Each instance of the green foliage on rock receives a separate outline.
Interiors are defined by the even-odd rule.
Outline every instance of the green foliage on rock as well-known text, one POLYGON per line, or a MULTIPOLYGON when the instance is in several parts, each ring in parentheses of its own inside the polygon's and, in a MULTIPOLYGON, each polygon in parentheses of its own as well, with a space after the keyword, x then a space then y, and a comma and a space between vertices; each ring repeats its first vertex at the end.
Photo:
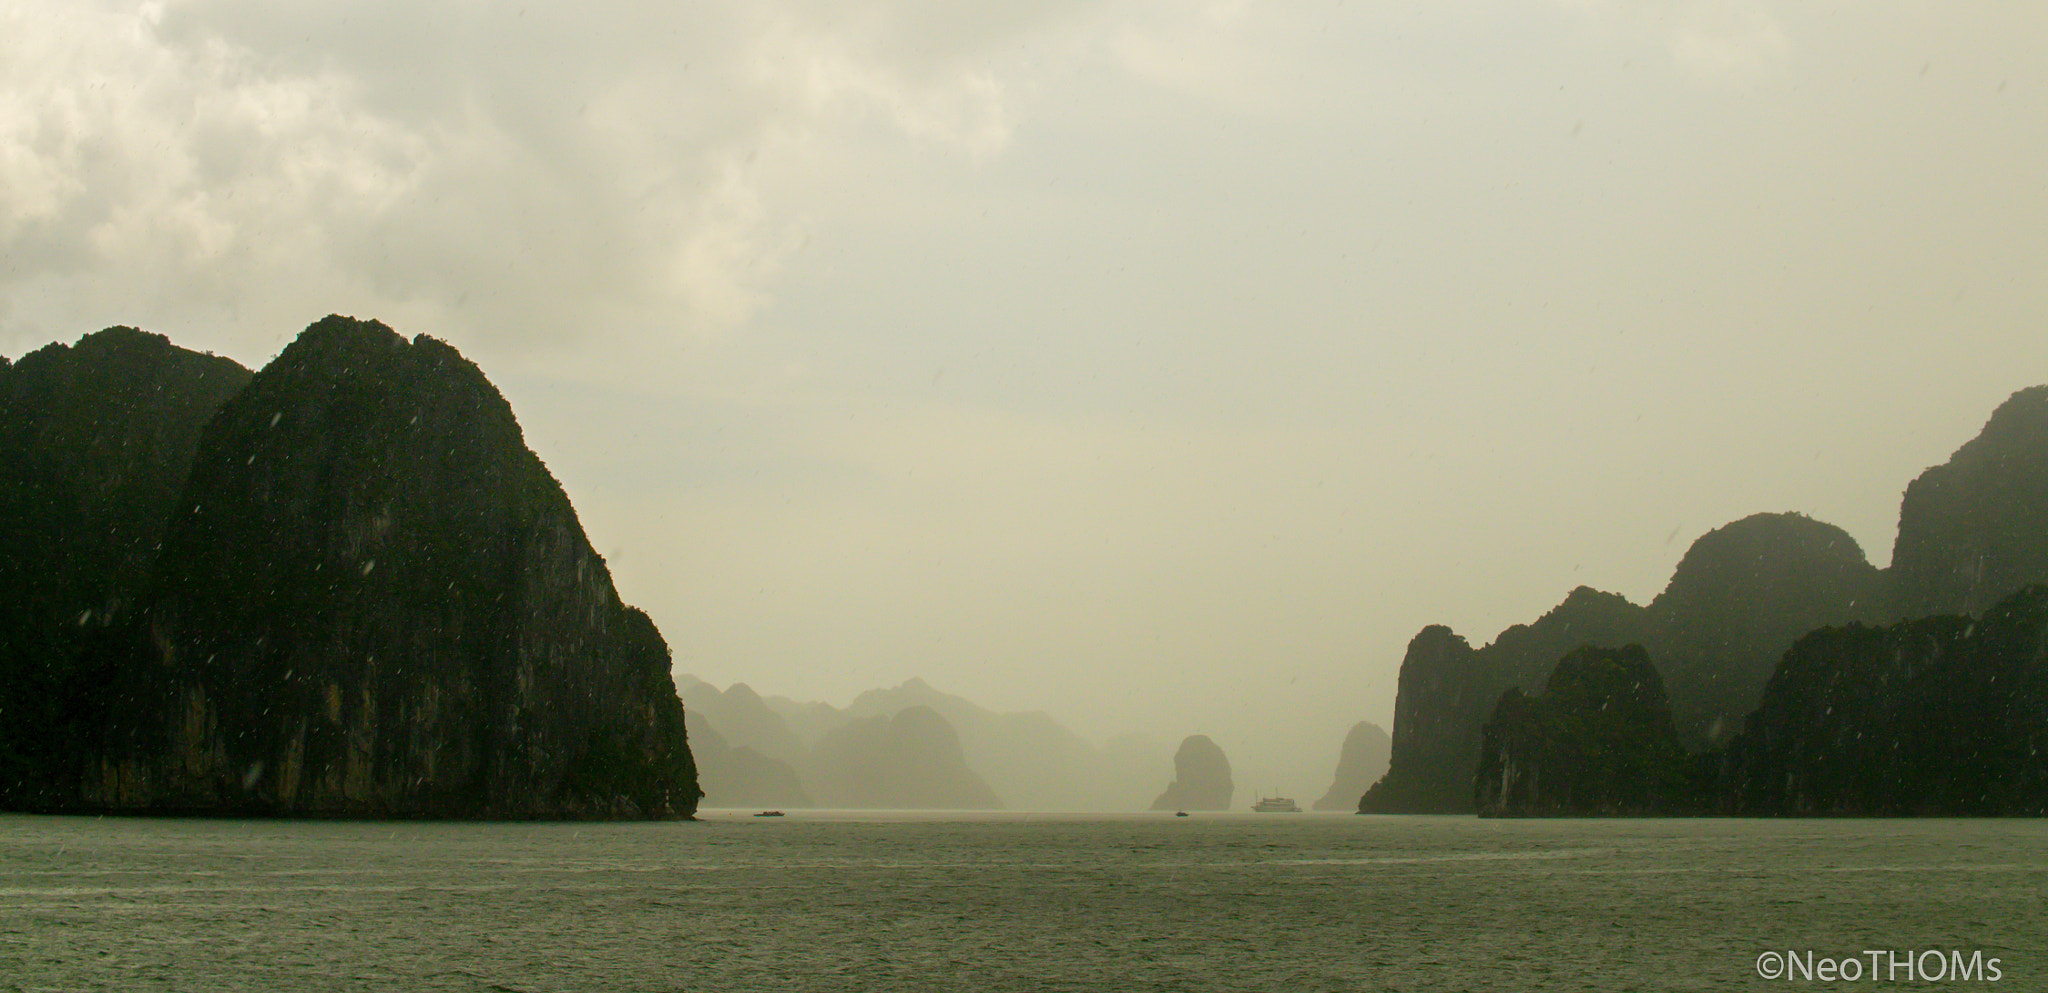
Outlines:
POLYGON ((155 553, 133 585, 133 599, 78 651, 59 735, 67 762, 40 765, 58 786, 32 805, 43 809, 383 817, 688 817, 700 796, 665 644, 646 615, 622 605, 561 488, 527 447, 504 397, 453 347, 423 336, 408 341, 380 324, 332 316, 309 327, 271 363, 218 403, 160 508, 155 553))
POLYGON ((1661 677, 1640 645, 1616 649, 1582 648, 1567 655, 1554 669, 1541 696, 1532 697, 1515 688, 1504 692, 1483 732, 1482 751, 1474 783, 1475 807, 1482 816, 1639 816, 1697 804, 1698 786, 1692 781, 1689 761, 1677 737, 1661 677))
POLYGON ((73 345, 51 344, 0 368, 0 560, 0 710, 0 807, 52 804, 68 791, 58 770, 82 744, 68 732, 77 713, 95 708, 103 687, 80 674, 76 663, 86 644, 111 626, 127 620, 157 558, 168 518, 188 475, 202 429, 220 405, 248 382, 251 373, 229 360, 177 348, 166 337, 115 326, 84 337, 73 345))
POLYGON ((2048 813, 2048 586, 2032 586, 1994 605, 1980 618, 1950 615, 1899 622, 1885 627, 1856 625, 1813 632, 1788 652, 1765 692, 1762 703, 1720 761, 1723 809, 1745 815, 1830 816, 2039 816, 2048 813))

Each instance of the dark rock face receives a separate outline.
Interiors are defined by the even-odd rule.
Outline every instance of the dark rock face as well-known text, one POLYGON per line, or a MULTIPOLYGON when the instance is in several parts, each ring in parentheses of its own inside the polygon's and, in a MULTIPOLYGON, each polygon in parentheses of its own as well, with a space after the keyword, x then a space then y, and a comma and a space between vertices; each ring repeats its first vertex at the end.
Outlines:
POLYGON ((1206 736, 1197 734, 1185 738, 1174 756, 1175 778, 1161 795, 1152 802, 1150 810, 1198 810, 1213 811, 1229 809, 1234 789, 1230 764, 1222 749, 1206 736))
POLYGON ((74 754, 80 743, 62 737, 76 695, 99 689, 77 685, 73 665, 87 638, 128 616, 157 556, 171 508, 187 478, 202 428, 221 404, 248 382, 251 373, 230 360, 176 348, 165 337, 118 326, 85 337, 72 346, 52 344, 11 363, 0 363, 0 462, 8 477, 0 488, 0 610, 0 807, 54 804, 68 789, 52 775, 62 756, 74 754))
POLYGON ((1928 469, 1909 485, 1903 497, 1890 577, 1893 590, 1892 617, 1909 618, 1943 614, 1977 614, 2027 584, 2048 581, 2048 386, 2037 386, 2015 393, 1996 410, 1980 434, 1957 450, 1946 464, 1928 469))
POLYGON ((1465 640, 1446 627, 1431 624, 1411 639, 1400 668, 1389 771, 1362 796, 1357 810, 1362 813, 1427 813, 1460 812, 1469 804, 1469 789, 1459 791, 1456 782, 1469 779, 1469 769, 1477 757, 1476 720, 1480 695, 1489 691, 1489 682, 1477 654, 1465 640))
POLYGON ((1823 816, 2041 816, 2048 813, 2048 588, 2034 585, 1993 606, 1980 618, 1936 616, 1879 627, 1856 625, 1814 632, 1794 645, 1767 686, 1760 706, 1727 750, 1721 768, 1721 792, 1727 812, 1748 815, 1823 816))
MULTIPOLYGON (((2026 584, 2048 582, 2048 386, 2016 393, 1996 411, 1980 435, 1960 448, 1948 463, 1925 472, 1906 489, 1892 567, 1882 573, 1870 566, 1852 537, 1832 526, 1794 514, 1759 514, 1725 526, 1694 542, 1664 593, 1636 618, 1609 629, 1618 641, 1584 640, 1598 646, 1638 640, 1663 672, 1681 741, 1691 749, 1724 745, 1758 702, 1786 650, 1805 633, 1823 628, 1943 614, 1976 614, 2026 584)), ((1419 637, 1403 666, 1390 773, 1361 802, 1361 811, 1454 812, 1459 767, 1477 748, 1472 696, 1534 681, 1527 668, 1491 656, 1511 639, 1508 632, 1469 659, 1419 637)), ((1576 645, 1542 645, 1560 654, 1576 645)))
POLYGON ((1501 693, 1511 686, 1538 684, 1563 655, 1583 645, 1614 647, 1642 640, 1647 621, 1644 610, 1619 596, 1580 586, 1534 624, 1510 627, 1484 649, 1475 650, 1446 627, 1430 625, 1410 641, 1399 677, 1389 771, 1358 800, 1360 813, 1469 813, 1473 811, 1472 776, 1479 758, 1481 729, 1501 693))
POLYGON ((1375 723, 1360 721, 1350 729, 1342 744, 1333 783, 1323 796, 1313 803, 1312 809, 1321 811, 1354 810, 1365 792, 1386 773, 1389 766, 1391 741, 1387 732, 1375 723))
POLYGON ((477 369, 447 345, 423 336, 409 342, 380 324, 332 316, 311 326, 226 404, 206 427, 135 618, 87 656, 108 693, 94 757, 80 775, 81 805, 102 810, 395 817, 677 817, 694 812, 699 792, 665 644, 648 617, 620 603, 601 558, 591 549, 564 493, 525 444, 508 405, 477 369))
POLYGON ((1470 813, 1471 778, 1480 754, 1480 730, 1504 689, 1539 685, 1556 662, 1580 646, 1611 648, 1641 643, 1668 677, 1669 696, 1682 740, 1697 748, 1727 740, 1756 701, 1777 660, 1797 637, 1817 627, 1876 617, 1882 613, 1882 578, 1846 531, 1796 514, 1757 514, 1709 533, 1692 544, 1664 593, 1648 608, 1582 587, 1534 625, 1510 627, 1485 649, 1460 651, 1443 640, 1448 630, 1413 641, 1401 672, 1390 773, 1361 800, 1360 812, 1411 813, 1470 813), (1416 687, 1410 691, 1410 665, 1416 666, 1416 687))
POLYGON ((811 767, 819 800, 827 806, 902 809, 1000 809, 1002 805, 988 785, 967 765, 957 731, 931 707, 912 705, 890 716, 881 715, 853 720, 827 733, 815 746, 811 767))
POLYGON ((1754 708, 1778 660, 1797 638, 1817 628, 1882 618, 1882 574, 1867 562, 1858 543, 1840 528, 1796 514, 1756 514, 1714 530, 1693 542, 1665 590, 1649 607, 1650 631, 1646 645, 1666 680, 1679 733, 1691 748, 1721 745, 1739 729, 1742 716, 1754 708))
POLYGON ((1541 697, 1530 697, 1517 688, 1504 692, 1483 732, 1482 753, 1475 780, 1475 806, 1480 816, 1636 816, 1670 811, 1694 797, 1686 756, 1678 741, 1661 678, 1640 645, 1616 649, 1580 648, 1559 661, 1541 697))

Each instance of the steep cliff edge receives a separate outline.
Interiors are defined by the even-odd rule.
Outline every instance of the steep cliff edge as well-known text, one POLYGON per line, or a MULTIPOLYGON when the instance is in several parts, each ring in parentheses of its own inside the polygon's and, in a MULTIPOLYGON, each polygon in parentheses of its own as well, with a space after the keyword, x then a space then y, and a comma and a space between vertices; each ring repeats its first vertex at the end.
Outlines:
POLYGON ((1724 743, 1755 703, 1780 656, 1801 634, 1819 627, 1875 618, 1883 614, 1883 579, 1846 531, 1797 514, 1756 514, 1707 533, 1690 545, 1666 589, 1647 609, 1619 597, 1581 587, 1534 624, 1509 628, 1482 650, 1447 643, 1448 629, 1429 628, 1412 643, 1400 674, 1390 772, 1361 799, 1360 812, 1409 813, 1460 813, 1472 811, 1471 778, 1480 754, 1481 728, 1505 689, 1538 686, 1563 656, 1582 646, 1613 648, 1632 643, 1644 645, 1662 674, 1681 741, 1696 749, 1724 743))
POLYGON ((1676 733, 1663 683, 1643 647, 1631 645, 1618 649, 1580 648, 1560 660, 1539 696, 1527 696, 1518 687, 1504 692, 1483 731, 1481 755, 1474 782, 1476 811, 1483 816, 1639 816, 1670 811, 1692 801, 1699 791, 1688 779, 1688 761, 1676 733))
POLYGON ((1234 790, 1231 766, 1223 750, 1206 735, 1197 734, 1185 738, 1174 756, 1175 778, 1161 795, 1152 802, 1150 809, 1155 811, 1178 810, 1216 811, 1229 809, 1234 790))
POLYGON ((1928 469, 1911 482, 1904 493, 1889 579, 1892 589, 1892 618, 1909 618, 1948 614, 1977 614, 2026 585, 2048 581, 2048 385, 2019 390, 1997 408, 1978 436, 1961 446, 1945 464, 1928 469))
POLYGON ((1616 595, 1580 586, 1534 624, 1509 627, 1485 648, 1476 650, 1445 626, 1431 625, 1411 640, 1400 669, 1389 769, 1358 801, 1359 813, 1469 813, 1473 811, 1472 776, 1480 755, 1481 729, 1502 693, 1511 686, 1537 686, 1565 654, 1581 646, 1616 647, 1641 640, 1648 621, 1644 609, 1616 595))
POLYGON ((73 345, 52 344, 0 367, 0 460, 7 477, 0 487, 0 657, 0 807, 51 804, 68 790, 53 772, 79 745, 62 737, 70 711, 99 687, 79 684, 73 667, 86 638, 128 616, 156 558, 170 511, 188 475, 202 428, 223 402, 248 383, 251 373, 230 360, 177 348, 162 336, 118 326, 86 336, 73 345))
POLYGON ((509 406, 477 368, 444 343, 422 336, 409 341, 377 323, 332 316, 311 326, 223 406, 205 429, 134 620, 110 633, 85 659, 108 692, 79 788, 81 806, 108 810, 338 816, 531 817, 689 817, 700 795, 664 642, 648 617, 622 604, 562 490, 526 445, 509 406))
POLYGON ((1887 627, 1853 625, 1814 632, 1795 644, 1769 682, 1760 705, 1722 758, 1720 784, 1725 811, 1745 815, 1828 816, 2041 816, 2048 813, 2048 586, 2031 586, 1990 607, 1981 618, 1947 615, 1899 622, 1887 627))

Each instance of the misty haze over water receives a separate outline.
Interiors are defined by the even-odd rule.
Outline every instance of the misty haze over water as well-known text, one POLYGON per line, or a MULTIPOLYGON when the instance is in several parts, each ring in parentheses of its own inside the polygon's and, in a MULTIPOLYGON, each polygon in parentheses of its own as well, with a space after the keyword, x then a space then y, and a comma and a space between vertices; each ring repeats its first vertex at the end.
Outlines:
POLYGON ((835 706, 917 676, 997 711, 1047 711, 1087 737, 1212 735, 1250 772, 1270 753, 1327 756, 1354 720, 1390 727, 1401 648, 1421 625, 1442 622, 1478 641, 1542 613, 1580 583, 1647 601, 1693 538, 1752 512, 1797 511, 1843 527, 1883 566, 1903 484, 1950 453, 2005 395, 2042 380, 2048 173, 2048 21, 2035 3, 1491 0, 1469 4, 1003 3, 376 5, 324 0, 281 7, 196 0, 158 4, 14 4, 4 16, 0 117, 0 353, 13 357, 114 324, 133 325, 256 368, 322 313, 352 314, 444 339, 491 372, 616 577, 673 644, 680 673, 835 706))
MULTIPOLYGON (((173 433, 145 414, 118 440, 97 408, 46 431, 47 398, 81 382, 46 353, 7 440, 78 442, 39 477, 10 454, 8 533, 49 554, 0 562, 55 592, 14 598, 0 722, 0 779, 164 811, 687 817, 700 771, 714 790, 700 825, 130 820, 0 815, 0 986, 180 990, 1753 988, 1761 953, 1943 950, 2002 959, 2008 987, 2048 986, 2043 821, 1485 820, 1245 813, 1254 795, 1318 796, 1359 721, 1392 733, 1401 695, 1421 783, 1462 804, 1484 743, 1498 797, 1537 795, 1588 753, 1552 748, 1590 694, 1546 693, 1488 739, 1500 690, 1557 671, 1496 644, 1563 603, 1649 608, 1698 539, 1761 514, 1825 525, 1859 575, 1892 567, 1906 489, 1969 443, 2001 401, 2048 379, 2048 5, 2007 0, 1471 0, 1459 3, 886 0, 421 4, 0 1, 0 354, 18 375, 38 350, 120 324, 170 337, 185 363, 259 376, 322 313, 375 318, 473 371, 474 404, 432 375, 406 382, 442 406, 426 427, 492 445, 413 444, 411 470, 386 461, 391 438, 424 438, 385 393, 357 397, 375 431, 333 432, 321 387, 211 430, 231 505, 160 479, 165 518, 268 524, 277 546, 188 532, 190 552, 141 571, 159 536, 105 526, 144 503, 97 486, 148 477, 130 457, 173 433), (361 454, 354 481, 411 490, 427 528, 358 500, 343 515, 270 517, 277 465, 317 492, 337 475, 304 455, 330 444, 361 454), (1229 759, 1228 815, 847 813, 876 804, 1113 810, 1180 804, 1178 755, 1229 759), (180 644, 213 696, 159 677, 194 559, 238 629, 195 614, 180 644), (477 653, 420 649, 441 635, 492 646, 558 645, 587 670, 488 656, 520 697, 479 689, 477 653), (555 555, 465 558, 544 503, 555 555), (439 483, 513 458, 538 502, 439 483), (339 587, 307 538, 369 590, 356 612, 306 608, 339 587), (94 587, 96 561, 49 537, 107 542, 122 584, 94 587), (499 603, 528 609, 532 638, 496 637, 499 603), (412 689, 337 674, 380 659, 412 689), (237 584, 281 562, 320 581, 237 584), (114 701, 127 724, 59 721, 114 701)), ((1785 785, 1787 811, 1870 811, 1805 788, 1845 771, 1896 812, 2048 797, 1983 756, 2044 776, 2040 694, 2011 691, 2024 652, 1966 654, 1983 607, 1943 621, 1819 642, 1750 742, 1744 784, 1785 785), (1925 683, 1842 677, 1871 659, 1935 672, 1925 683)), ((2040 492, 1995 474, 1918 533, 1947 580, 1995 560, 1954 537, 2002 500, 2022 511, 1992 545, 2041 566, 2040 492)), ((1653 773, 1709 781, 1737 764, 1677 752, 1737 732, 1748 710, 1701 704, 1734 627, 1700 623, 1699 661, 1653 773)), ((1987 461, 2048 481, 2048 440, 1987 461)), ((1584 812, 1554 794, 1488 810, 1584 812)), ((378 380, 353 358, 299 372, 378 380)))

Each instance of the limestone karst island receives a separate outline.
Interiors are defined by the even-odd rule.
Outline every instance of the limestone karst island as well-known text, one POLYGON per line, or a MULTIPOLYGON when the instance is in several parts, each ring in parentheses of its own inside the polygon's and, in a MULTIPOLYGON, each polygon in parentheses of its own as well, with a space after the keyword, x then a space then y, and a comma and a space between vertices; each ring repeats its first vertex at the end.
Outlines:
POLYGON ((477 368, 446 344, 424 336, 408 340, 379 323, 332 316, 311 325, 260 372, 178 348, 161 336, 119 327, 34 352, 0 369, 0 460, 12 476, 1 490, 0 585, 11 591, 0 627, 0 804, 14 810, 264 816, 633 819, 690 818, 701 796, 664 640, 646 615, 622 603, 561 488, 528 447, 506 401, 477 368))
MULTIPOLYGON (((1104 751, 1041 714, 994 714, 915 679, 836 708, 675 679, 668 647, 647 614, 623 604, 561 487, 527 446, 509 405, 478 368, 443 342, 336 315, 310 325, 260 372, 121 326, 0 363, 0 614, 0 809, 40 812, 368 818, 660 819, 693 817, 708 787, 722 805, 1059 810, 1244 810, 1224 744, 1198 733, 1157 754, 1104 751)), ((2048 799, 2048 386, 2016 392, 1974 438, 1904 488, 1891 564, 1877 569, 1845 530, 1795 513, 1757 513, 1700 536, 1647 606, 1581 586, 1547 614, 1478 648, 1444 626, 1422 627, 1402 658, 1392 734, 1361 721, 1345 736, 1319 810, 1505 816, 2042 816, 2048 799)))

